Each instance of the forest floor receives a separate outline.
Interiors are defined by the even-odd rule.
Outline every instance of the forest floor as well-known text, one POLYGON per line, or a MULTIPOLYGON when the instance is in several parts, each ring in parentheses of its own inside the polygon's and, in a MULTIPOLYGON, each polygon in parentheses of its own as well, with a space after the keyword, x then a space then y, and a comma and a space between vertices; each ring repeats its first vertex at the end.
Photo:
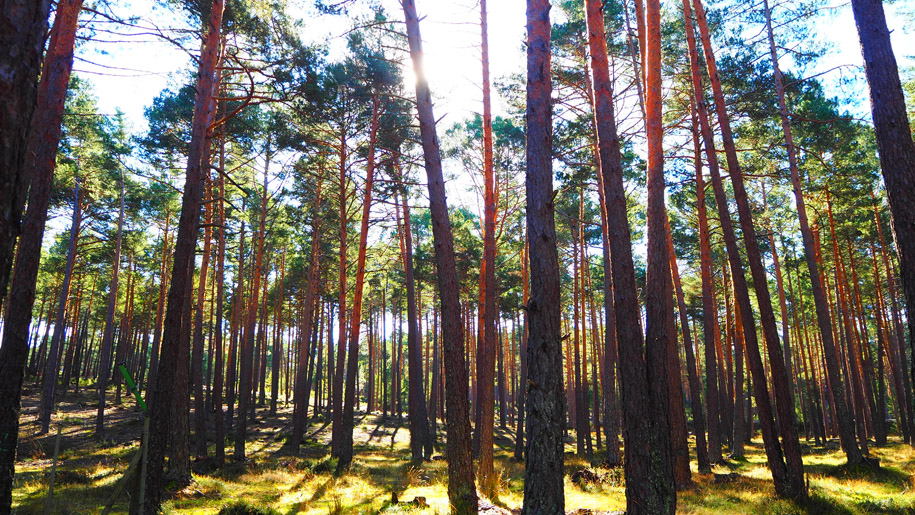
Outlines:
MULTIPOLYGON (((335 478, 329 452, 330 426, 319 417, 312 417, 306 442, 295 457, 282 446, 291 430, 291 408, 281 408, 276 416, 269 416, 267 407, 258 407, 256 421, 249 426, 246 463, 229 462, 220 471, 195 463, 194 483, 172 496, 165 506, 165 513, 213 513, 240 501, 281 514, 335 515, 365 513, 432 515, 448 513, 446 463, 441 459, 443 427, 439 426, 439 445, 432 461, 414 465, 409 459, 407 418, 383 417, 378 413, 358 415, 355 438, 355 460, 349 473, 335 478), (425 498, 426 507, 408 503, 419 496, 425 498), (392 492, 402 501, 393 505, 392 492)), ((746 461, 730 460, 714 468, 714 474, 698 474, 692 461, 694 487, 679 494, 678 513, 715 514, 915 514, 915 450, 894 438, 887 446, 870 450, 883 461, 879 470, 842 467, 844 461, 836 441, 823 448, 802 443, 811 499, 805 506, 775 498, 760 438, 746 446, 746 461)), ((93 437, 97 405, 92 391, 69 395, 59 406, 51 433, 37 437, 38 391, 30 386, 24 395, 20 441, 13 501, 14 513, 45 513, 58 421, 62 429, 50 514, 99 514, 138 447, 143 424, 131 398, 124 394, 123 403, 106 410, 108 430, 103 441, 93 437)), ((576 515, 625 509, 622 469, 601 469, 574 455, 574 438, 567 438, 565 494, 567 511, 576 515), (598 474, 599 482, 575 484, 571 475, 587 467, 598 474)), ((496 472, 501 480, 493 504, 514 511, 522 505, 524 465, 512 460, 513 432, 496 428, 496 472)), ((129 499, 122 493, 112 513, 125 513, 129 499)), ((227 457, 231 457, 232 441, 227 442, 227 457)))

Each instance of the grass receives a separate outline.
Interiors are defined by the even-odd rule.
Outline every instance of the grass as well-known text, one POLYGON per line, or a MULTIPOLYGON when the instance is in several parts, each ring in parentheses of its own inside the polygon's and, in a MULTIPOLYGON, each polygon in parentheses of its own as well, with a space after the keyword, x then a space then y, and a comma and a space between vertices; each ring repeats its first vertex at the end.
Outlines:
MULTIPOLYGON (((165 513, 198 514, 233 513, 262 513, 332 515, 368 513, 432 515, 448 513, 446 462, 437 454, 434 460, 416 465, 409 460, 407 421, 375 414, 361 415, 355 434, 355 460, 348 474, 334 477, 335 462, 328 456, 329 427, 318 417, 307 431, 309 440, 294 457, 283 446, 290 431, 291 410, 283 409, 273 418, 263 409, 251 427, 247 446, 249 461, 229 464, 216 472, 201 466, 191 485, 174 495, 164 506, 165 513), (428 506, 419 508, 404 502, 424 496, 428 506), (392 505, 392 493, 402 502, 392 505)), ((695 514, 915 514, 915 450, 894 438, 885 448, 871 447, 872 454, 881 459, 881 469, 844 467, 844 457, 834 444, 829 448, 805 446, 805 466, 810 487, 811 501, 801 505, 775 497, 760 440, 746 446, 746 460, 728 462, 715 466, 714 474, 736 474, 731 482, 715 482, 713 474, 699 474, 693 461, 694 487, 679 494, 678 513, 695 514)), ((125 405, 112 407, 105 414, 112 425, 102 441, 93 437, 95 411, 88 396, 77 396, 62 403, 56 419, 63 424, 52 511, 61 514, 99 514, 138 447, 141 426, 137 414, 125 405)), ((14 513, 44 513, 56 429, 46 436, 36 437, 37 394, 30 391, 24 400, 23 423, 13 502, 14 513)), ((623 471, 593 468, 605 478, 601 483, 573 484, 571 474, 593 465, 572 453, 574 441, 570 438, 567 445, 565 490, 567 510, 615 511, 625 509, 623 471)), ((519 508, 523 497, 524 465, 511 459, 512 433, 497 429, 495 469, 500 481, 492 503, 511 510, 519 508)), ((128 500, 123 494, 114 506, 113 513, 126 513, 128 500)))

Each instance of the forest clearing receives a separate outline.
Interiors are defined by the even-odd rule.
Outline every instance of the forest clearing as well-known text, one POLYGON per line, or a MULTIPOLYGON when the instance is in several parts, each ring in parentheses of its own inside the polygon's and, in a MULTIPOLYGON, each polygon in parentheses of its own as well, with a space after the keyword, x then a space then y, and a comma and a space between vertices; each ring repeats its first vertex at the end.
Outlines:
POLYGON ((915 61, 914 0, 855 0, 836 6, 819 0, 518 0, 243 0, 2 0, 0 37, 0 513, 218 513, 222 515, 402 513, 509 515, 670 515, 677 513, 915 513, 915 61))

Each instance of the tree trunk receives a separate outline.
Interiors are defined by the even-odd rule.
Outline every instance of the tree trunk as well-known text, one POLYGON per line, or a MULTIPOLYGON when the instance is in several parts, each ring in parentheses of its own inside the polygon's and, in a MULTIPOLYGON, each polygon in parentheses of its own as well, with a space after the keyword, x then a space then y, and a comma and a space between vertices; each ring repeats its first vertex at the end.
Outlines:
MULTIPOLYGON (((349 468, 353 457, 354 407, 357 395, 358 352, 361 330, 363 297, 366 267, 367 242, 371 210, 373 181, 375 169, 375 155, 379 118, 379 98, 377 92, 373 96, 373 108, 366 168, 361 226, 357 260, 357 268, 352 309, 346 378, 346 390, 343 409, 343 423, 341 437, 341 446, 336 471, 338 475, 349 468)), ((413 343, 411 350, 419 351, 415 323, 415 300, 414 298, 410 329, 413 343)), ((424 408, 421 413, 411 397, 410 411, 411 420, 419 418, 425 423, 426 416, 424 408), (418 409, 414 416, 414 407, 418 409)), ((410 385, 411 391, 422 388, 421 369, 415 376, 411 367, 410 385)), ((414 435, 411 424, 411 443, 414 435)), ((409 289, 411 277, 407 276, 409 289)), ((422 402, 422 395, 418 401, 422 402)))
MULTIPOLYGON (((796 155, 785 98, 785 90, 782 74, 779 65, 771 22, 771 15, 767 0, 763 0, 769 44, 781 122, 787 150, 791 180, 794 193, 804 248, 805 257, 811 281, 818 326, 822 338, 827 372, 836 395, 835 404, 840 442, 850 464, 862 463, 863 455, 854 440, 853 420, 848 412, 844 397, 833 333, 832 322, 813 248, 813 235, 809 225, 796 155)), ((780 274, 777 275, 780 297, 783 297, 780 274)), ((773 254, 778 271, 777 257, 773 242, 773 254)), ((783 319, 787 317, 783 302, 783 319)), ((787 334, 784 335, 787 349, 787 334)))
POLYGON ((524 514, 564 514, 564 458, 563 445, 564 418, 563 363, 561 329, 561 308, 557 300, 560 296, 560 276, 556 238, 553 198, 551 92, 551 71, 549 0, 527 0, 527 130, 526 209, 531 282, 529 302, 526 306, 530 325, 527 346, 528 390, 526 397, 527 438, 523 509, 524 514))
MULTIPOLYGON (((0 313, 7 295, 7 288, 10 280, 17 237, 21 234, 20 218, 30 184, 35 174, 35 169, 26 167, 30 128, 39 88, 38 81, 41 68, 51 0, 12 0, 4 2, 0 19, 0 96, 5 101, 0 118, 0 313)), ((51 57, 53 48, 49 47, 48 57, 51 57)))
POLYGON ((468 398, 467 371, 464 359, 464 345, 458 282, 454 252, 454 244, 448 212, 441 161, 429 86, 424 73, 422 43, 414 0, 403 0, 402 4, 405 16, 410 50, 416 78, 417 107, 429 193, 431 218, 438 276, 439 296, 441 300, 442 326, 445 368, 447 411, 447 456, 449 477, 448 492, 452 513, 456 515, 475 513, 477 509, 477 500, 472 463, 468 398))
MULTIPOLYGON (((425 400, 421 386, 422 366, 420 352, 420 345, 417 325, 417 307, 414 277, 412 227, 408 201, 404 197, 402 207, 401 231, 403 236, 402 258, 404 263, 407 292, 408 330, 408 354, 409 394, 410 409, 409 413, 410 423, 410 436, 411 456, 414 461, 431 458, 432 450, 432 444, 425 400)), ((395 202, 399 204, 398 196, 395 191, 395 202)))
POLYGON ((232 299, 230 341, 230 345, 226 369, 226 377, 227 395, 226 404, 227 408, 226 417, 228 428, 232 428, 233 422, 234 406, 237 392, 236 387, 238 364, 240 321, 243 311, 244 280, 245 258, 245 225, 243 221, 240 228, 239 241, 238 266, 237 271, 238 275, 236 289, 232 299))
POLYGON ((215 410, 215 466, 222 468, 225 458, 225 426, 222 408, 223 402, 224 376, 224 348, 223 335, 224 289, 225 275, 224 271, 226 247, 225 189, 223 175, 225 171, 225 131, 220 133, 220 161, 217 179, 218 192, 216 230, 217 246, 215 308, 216 320, 214 329, 215 369, 213 403, 215 410))
MULTIPOLYGON (((279 283, 277 290, 276 301, 274 316, 274 327, 271 370, 270 416, 276 415, 279 390, 279 380, 281 373, 281 368, 283 320, 285 276, 286 248, 284 247, 281 259, 279 283)), ((307 408, 307 398, 305 404, 307 408)))
MULTIPOLYGON (((28 207, 22 225, 22 237, 19 243, 16 258, 18 268, 10 286, 10 301, 3 330, 3 338, 0 347, 0 434, 4 435, 0 440, 0 511, 9 511, 11 506, 15 458, 18 440, 22 387, 28 350, 28 338, 45 225, 57 150, 60 138, 64 103, 73 60, 73 47, 82 0, 62 0, 58 6, 39 85, 36 115, 31 121, 25 153, 23 170, 31 170, 32 176, 28 207)), ((3 243, 9 245, 12 250, 12 240, 3 243)), ((12 34, 5 29, 0 34, 12 34)), ((9 266, 0 262, 0 268, 9 266)), ((2 202, 8 201, 5 193, 2 202)), ((8 144, 4 133, 4 145, 8 144)))
MULTIPOLYGON (((678 309, 684 341, 690 395, 696 445, 697 463, 700 472, 705 473, 711 472, 711 468, 706 445, 705 420, 701 400, 701 387, 696 364, 696 359, 693 348, 693 344, 687 316, 685 300, 681 284, 672 237, 668 227, 668 246, 671 272, 678 305, 678 309)), ((704 209, 704 204, 700 204, 698 209, 704 209)), ((687 456, 687 472, 689 465, 687 456)))
MULTIPOLYGON (((781 495, 798 500, 805 500, 808 494, 795 421, 795 410, 789 390, 790 380, 787 372, 771 302, 766 274, 762 262, 747 193, 744 184, 730 125, 704 12, 701 0, 695 0, 697 19, 705 51, 705 56, 727 159, 729 173, 737 205, 741 229, 755 291, 772 377, 772 381, 778 416, 776 420, 785 459, 785 481, 783 485, 775 485, 781 495)), ((761 394, 766 389, 764 370, 756 364, 755 332, 747 347, 754 377, 753 383, 761 394)), ((752 323, 752 314, 744 287, 738 287, 737 296, 746 320, 752 323)), ((760 417, 765 419, 765 405, 759 405, 762 411, 760 417)), ((739 285, 744 281, 742 276, 734 284, 739 285)), ((740 271, 743 267, 733 267, 733 271, 740 271)), ((770 435, 775 439, 775 432, 771 430, 770 435)), ((724 197, 716 190, 716 197, 724 197)), ((756 395, 758 404, 762 395, 756 395)), ((751 327, 749 322, 744 328, 751 327)))
POLYGON ((483 251, 483 309, 483 337, 477 374, 480 387, 477 400, 481 410, 480 427, 476 428, 480 435, 480 455, 478 478, 482 491, 492 496, 495 490, 495 478, 493 466, 494 426, 494 373, 497 339, 496 331, 497 303, 495 268, 496 244, 495 238, 496 210, 493 153, 492 118, 491 110, 487 7, 486 0, 480 0, 481 24, 482 79, 483 99, 484 204, 483 251))
POLYGON ((331 453, 333 457, 339 457, 341 449, 341 432, 343 424, 344 367, 346 355, 344 351, 346 344, 347 282, 347 227, 349 222, 347 212, 349 196, 347 192, 347 148, 345 132, 341 132, 341 137, 339 153, 339 170, 338 197, 340 226, 339 231, 340 244, 338 266, 338 335, 336 353, 336 367, 333 374, 332 403, 332 426, 331 453))
POLYGON ((254 400, 254 376, 255 370, 252 363, 255 351, 258 310, 260 305, 261 281, 264 274, 263 260, 264 256, 264 244, 266 237, 266 223, 268 192, 269 168, 271 155, 269 140, 267 146, 260 210, 259 227, 255 237, 256 243, 252 273, 251 300, 248 306, 248 319, 245 327, 244 340, 240 345, 240 368, 238 418, 235 428, 236 433, 235 437, 233 458, 240 461, 245 459, 245 442, 247 421, 249 414, 249 410, 253 411, 254 400))
POLYGON ((161 340, 162 326, 165 310, 165 302, 167 294, 168 276, 168 271, 169 241, 170 209, 166 207, 165 224, 165 228, 163 232, 162 255, 159 273, 159 286, 156 317, 153 332, 153 342, 149 367, 147 386, 147 403, 151 404, 155 391, 161 340))
POLYGON ((673 369, 672 365, 679 363, 675 350, 676 338, 673 320, 673 296, 667 239, 667 215, 664 198, 662 102, 660 0, 647 0, 646 7, 645 93, 647 146, 647 232, 646 317, 645 358, 650 404, 649 415, 655 428, 654 439, 650 444, 650 467, 656 479, 655 483, 657 504, 654 513, 674 513, 676 505, 676 493, 670 487, 684 488, 689 481, 688 454, 681 456, 685 446, 685 427, 679 427, 683 415, 679 368, 673 369), (668 429, 670 441, 661 436, 660 429, 668 429))
MULTIPOLYGON (((207 280, 209 273, 209 267, 211 247, 211 228, 213 220, 212 209, 214 198, 212 190, 212 185, 209 179, 209 172, 208 168, 203 172, 204 180, 207 184, 206 189, 209 194, 204 210, 205 214, 204 244, 199 275, 196 304, 195 308, 191 371, 194 386, 195 444, 196 460, 201 461, 207 460, 206 429, 206 413, 204 401, 203 368, 204 340, 203 327, 204 323, 203 318, 206 298, 207 280)), ((210 159, 205 159, 208 164, 210 159)))
POLYGON ((104 430, 104 415, 106 400, 106 391, 111 369, 111 348, 114 325, 114 318, 117 305, 118 289, 124 214, 124 190, 123 177, 121 177, 120 202, 118 225, 118 231, 116 239, 114 257, 112 263, 112 278, 109 288, 109 297, 104 332, 100 348, 100 371, 97 384, 98 406, 95 431, 97 440, 102 438, 104 430))
POLYGON ((876 197, 872 190, 871 195, 873 202, 876 228, 880 243, 881 254, 885 272, 887 276, 887 285, 891 303, 894 332, 893 344, 896 348, 901 367, 900 372, 905 390, 905 398, 898 401, 903 404, 901 411, 906 411, 908 419, 908 429, 902 433, 908 435, 906 441, 915 446, 915 406, 912 401, 912 392, 909 374, 906 369, 908 363, 905 350, 905 332, 900 317, 898 303, 898 296, 895 284, 895 279, 888 255, 887 247, 883 233, 876 197))
POLYGON ((66 313, 70 294, 70 290, 82 218, 82 194, 79 183, 79 176, 75 180, 74 192, 74 200, 66 262, 55 322, 55 329, 51 340, 43 378, 42 394, 39 415, 40 434, 48 433, 50 424, 51 415, 55 402, 55 395, 60 365, 61 349, 66 328, 66 313))
POLYGON ((154 514, 161 505, 165 485, 163 469, 167 438, 170 424, 170 409, 174 393, 173 385, 177 370, 183 314, 188 311, 189 293, 191 281, 191 265, 194 260, 200 211, 204 187, 201 166, 206 149, 207 129, 215 72, 224 4, 223 0, 213 0, 205 43, 200 59, 193 119, 181 213, 176 241, 172 275, 165 318, 161 355, 154 401, 150 409, 150 425, 146 491, 144 511, 154 514))
MULTIPOLYGON (((697 214, 699 234, 700 272, 702 284, 703 328, 706 381, 706 401, 708 408, 708 449, 707 458, 710 465, 719 463, 722 459, 721 448, 719 406, 718 373, 718 362, 716 358, 716 343, 719 337, 718 306, 715 296, 711 265, 710 239, 706 207, 705 186, 702 168, 701 147, 697 115, 694 100, 691 111, 696 181, 697 214)), ((699 425, 696 429, 698 445, 699 425)), ((685 3, 685 9, 690 6, 685 3)))
MULTIPOLYGON (((635 277, 619 143, 614 119, 612 86, 610 80, 601 2, 586 0, 588 27, 598 144, 609 231, 615 236, 610 239, 613 291, 620 364, 620 378, 624 419, 625 463, 627 513, 667 513, 675 508, 670 500, 674 487, 670 468, 669 434, 667 425, 658 426, 654 418, 644 416, 646 406, 651 406, 642 332, 640 324, 632 322, 641 319, 636 290, 635 277), (655 465, 666 463, 668 468, 651 466, 652 458, 657 458, 655 465)), ((667 408, 666 398, 662 409, 667 408)))
MULTIPOLYGON (((724 140, 730 175, 737 201, 744 241, 753 278, 772 370, 783 440, 779 442, 767 387, 766 373, 760 354, 748 289, 727 204, 727 200, 720 174, 704 101, 696 51, 690 51, 695 98, 700 112, 699 116, 709 162, 718 210, 734 284, 735 298, 745 339, 745 347, 750 368, 768 462, 777 493, 782 496, 799 499, 806 498, 806 488, 794 421, 793 406, 787 393, 787 378, 768 291, 746 194, 731 133, 704 11, 700 0, 694 0, 700 33, 705 50, 706 63, 709 70, 718 118, 724 140), (790 448, 787 466, 783 454, 782 443, 790 448)), ((686 31, 694 49, 695 43, 691 27, 686 31)))
MULTIPOLYGON (((524 443, 526 394, 528 382, 527 359, 527 348, 529 320, 528 310, 524 309, 523 314, 523 325, 520 346, 519 344, 520 366, 519 380, 521 385, 517 393, 516 408, 518 412, 515 443, 514 458, 519 461, 523 461, 525 445, 524 443)), ((525 231, 521 253, 521 275, 522 297, 522 306, 529 305, 530 298, 529 287, 528 237, 525 231)))
MULTIPOLYGON (((882 0, 852 0, 852 7, 858 31, 870 93, 871 105, 879 157, 891 213, 892 226, 899 259, 901 280, 906 303, 910 350, 915 356, 915 146, 908 120, 905 102, 884 13, 882 0)), ((915 383, 915 360, 913 360, 912 377, 915 383)))
MULTIPOLYGON (((293 451, 297 453, 302 439, 307 420, 308 402, 306 387, 307 378, 306 373, 308 354, 308 340, 313 328, 319 283, 321 234, 321 219, 317 213, 317 207, 321 205, 323 180, 319 179, 317 187, 314 216, 312 223, 312 237, 309 268, 304 303, 304 315, 300 326, 298 360, 294 391, 295 407, 293 422, 293 430, 290 441, 293 451)), ((329 369, 332 361, 329 357, 328 362, 329 369)))

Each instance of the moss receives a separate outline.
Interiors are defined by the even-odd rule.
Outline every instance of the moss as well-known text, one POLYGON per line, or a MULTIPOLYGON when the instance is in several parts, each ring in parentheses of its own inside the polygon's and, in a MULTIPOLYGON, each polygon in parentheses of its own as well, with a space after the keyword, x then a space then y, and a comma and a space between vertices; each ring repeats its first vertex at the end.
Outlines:
POLYGON ((279 515, 279 512, 271 508, 259 507, 242 501, 240 501, 224 507, 218 512, 218 515, 279 515))

